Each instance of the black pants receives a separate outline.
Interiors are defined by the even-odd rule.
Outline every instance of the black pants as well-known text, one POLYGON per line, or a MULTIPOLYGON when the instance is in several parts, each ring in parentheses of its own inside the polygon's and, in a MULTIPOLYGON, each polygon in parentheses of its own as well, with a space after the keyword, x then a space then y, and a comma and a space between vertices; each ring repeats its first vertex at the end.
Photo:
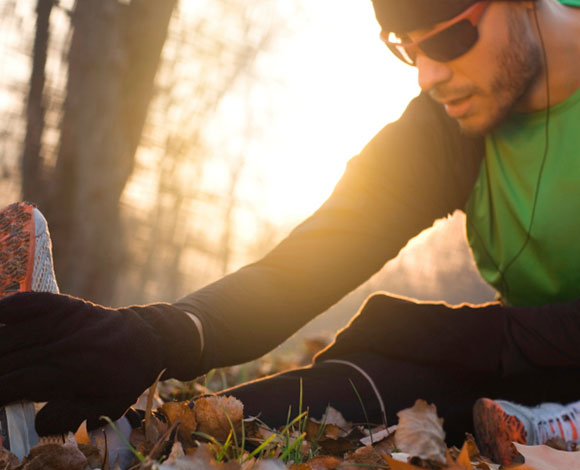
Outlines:
POLYGON ((285 424, 290 406, 294 417, 298 414, 300 387, 303 395, 303 409, 309 408, 310 416, 319 418, 329 404, 338 409, 349 421, 396 424, 398 411, 412 405, 419 398, 435 404, 444 423, 448 444, 462 444, 466 432, 472 432, 472 407, 476 399, 483 396, 506 399, 529 405, 547 401, 568 402, 580 399, 580 308, 578 303, 539 307, 506 307, 496 303, 477 307, 470 306, 450 307, 444 304, 418 303, 381 294, 370 297, 346 328, 340 331, 332 344, 318 354, 311 366, 275 375, 232 388, 221 393, 236 396, 244 403, 245 415, 260 415, 262 420, 274 427, 285 424))

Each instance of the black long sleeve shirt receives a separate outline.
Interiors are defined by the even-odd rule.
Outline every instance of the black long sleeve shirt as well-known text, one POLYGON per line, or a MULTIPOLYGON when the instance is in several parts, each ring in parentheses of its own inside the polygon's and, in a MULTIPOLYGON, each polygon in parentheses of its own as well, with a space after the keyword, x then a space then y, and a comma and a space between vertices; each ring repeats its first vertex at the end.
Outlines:
POLYGON ((378 271, 386 262, 395 257, 411 238, 432 225, 434 221, 464 207, 471 193, 484 153, 483 139, 465 137, 455 121, 447 116, 442 107, 422 93, 411 102, 399 120, 386 126, 348 163, 345 173, 327 201, 263 258, 189 295, 174 304, 178 307, 195 314, 203 324, 205 340, 202 370, 244 362, 258 357, 272 349, 313 318, 327 309, 378 271))

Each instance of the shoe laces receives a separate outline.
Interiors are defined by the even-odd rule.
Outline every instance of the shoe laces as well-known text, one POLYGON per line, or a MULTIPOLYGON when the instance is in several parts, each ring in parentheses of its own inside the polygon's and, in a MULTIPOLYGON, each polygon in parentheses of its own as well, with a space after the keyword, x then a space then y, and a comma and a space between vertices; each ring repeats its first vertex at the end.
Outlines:
POLYGON ((553 438, 560 437, 566 441, 579 442, 580 416, 580 402, 565 406, 562 406, 555 414, 553 409, 548 406, 542 406, 538 408, 535 418, 535 424, 540 445, 553 438))

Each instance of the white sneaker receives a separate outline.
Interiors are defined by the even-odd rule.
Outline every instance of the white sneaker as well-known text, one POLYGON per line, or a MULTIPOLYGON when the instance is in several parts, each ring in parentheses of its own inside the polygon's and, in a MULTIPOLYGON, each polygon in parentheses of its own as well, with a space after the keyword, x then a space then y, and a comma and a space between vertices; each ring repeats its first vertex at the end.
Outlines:
POLYGON ((473 409, 474 428, 476 439, 482 453, 495 461, 504 465, 510 464, 517 453, 511 442, 516 442, 528 445, 540 445, 553 438, 561 438, 568 442, 580 443, 580 401, 564 405, 553 403, 546 403, 533 407, 528 407, 503 400, 492 400, 485 397, 477 401, 473 409))

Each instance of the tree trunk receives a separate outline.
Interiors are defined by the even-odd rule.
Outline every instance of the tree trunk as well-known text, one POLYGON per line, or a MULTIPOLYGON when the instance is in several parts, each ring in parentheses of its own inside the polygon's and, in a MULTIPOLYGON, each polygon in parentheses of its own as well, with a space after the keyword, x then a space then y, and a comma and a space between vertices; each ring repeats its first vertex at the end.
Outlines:
POLYGON ((45 113, 44 100, 43 96, 45 81, 45 70, 49 38, 49 24, 50 16, 55 0, 38 0, 36 9, 37 17, 33 50, 32 67, 26 112, 27 126, 22 157, 22 195, 24 200, 40 201, 41 187, 40 173, 42 165, 41 145, 45 113))
POLYGON ((133 0, 127 4, 112 0, 78 0, 72 18, 73 32, 69 56, 69 73, 59 152, 48 203, 44 209, 51 224, 57 277, 62 291, 108 305, 113 295, 116 278, 123 262, 124 240, 120 220, 120 198, 134 165, 134 158, 154 89, 154 81, 171 16, 176 0, 133 0))

